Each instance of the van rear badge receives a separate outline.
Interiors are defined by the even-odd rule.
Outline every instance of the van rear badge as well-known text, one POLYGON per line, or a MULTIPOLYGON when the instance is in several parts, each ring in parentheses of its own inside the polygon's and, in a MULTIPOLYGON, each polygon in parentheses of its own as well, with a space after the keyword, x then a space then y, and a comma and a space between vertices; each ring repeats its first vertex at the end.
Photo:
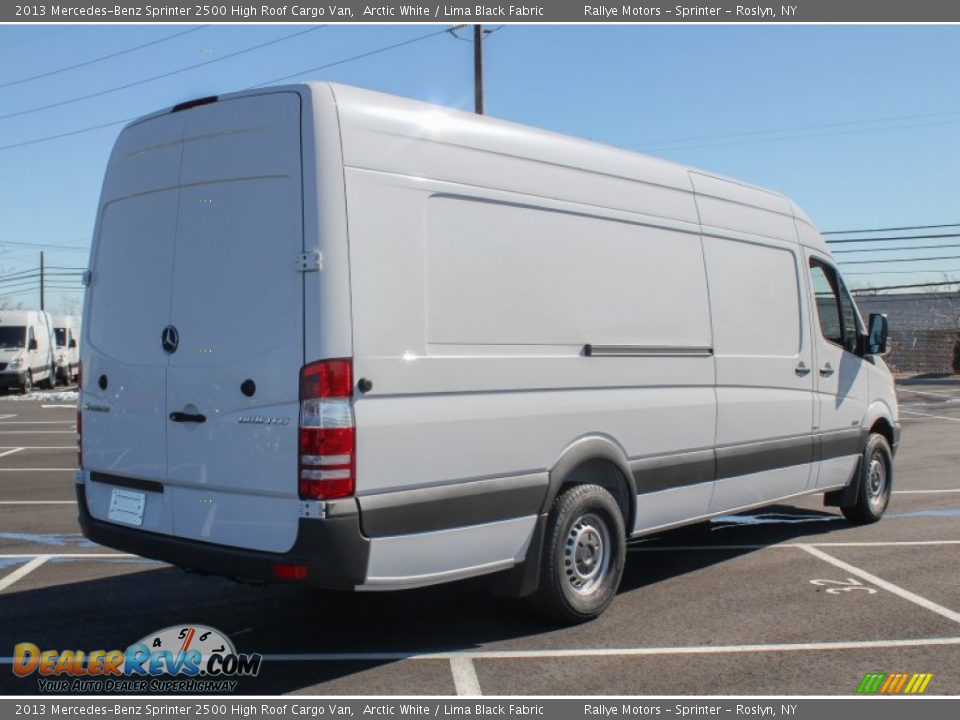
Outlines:
POLYGON ((172 325, 168 325, 163 331, 161 340, 164 351, 170 354, 176 352, 179 344, 179 334, 177 329, 172 325))

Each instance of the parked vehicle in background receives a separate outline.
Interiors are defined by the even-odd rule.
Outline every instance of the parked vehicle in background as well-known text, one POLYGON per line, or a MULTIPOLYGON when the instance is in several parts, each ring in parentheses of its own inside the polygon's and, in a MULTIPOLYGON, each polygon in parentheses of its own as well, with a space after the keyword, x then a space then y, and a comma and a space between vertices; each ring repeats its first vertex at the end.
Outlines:
POLYGON ((879 314, 864 324, 824 242, 802 210, 779 194, 637 153, 355 88, 313 82, 197 100, 136 120, 120 134, 107 168, 93 243, 83 322, 80 467, 76 486, 83 533, 94 542, 204 572, 253 581, 284 580, 359 591, 407 588, 496 573, 504 587, 569 622, 593 618, 612 602, 624 571, 627 538, 818 492, 854 522, 875 522, 888 506, 899 427, 893 381, 883 361, 888 328, 879 314))
POLYGON ((55 361, 56 381, 68 385, 76 379, 79 371, 79 317, 71 315, 51 315, 55 345, 55 361))
POLYGON ((0 315, 0 388, 18 388, 24 393, 28 392, 36 385, 45 388, 53 388, 55 380, 52 328, 50 317, 45 311, 25 310, 1 310, 0 315))

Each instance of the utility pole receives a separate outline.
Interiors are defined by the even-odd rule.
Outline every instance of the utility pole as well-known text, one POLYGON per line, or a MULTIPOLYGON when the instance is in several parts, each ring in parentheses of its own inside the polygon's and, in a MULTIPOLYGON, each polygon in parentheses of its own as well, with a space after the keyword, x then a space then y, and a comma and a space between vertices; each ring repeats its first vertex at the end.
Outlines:
POLYGON ((480 115, 484 114, 483 81, 483 37, 484 33, 482 25, 476 24, 473 29, 474 39, 474 69, 475 91, 475 113, 480 115))
POLYGON ((40 258, 39 286, 40 294, 40 309, 42 312, 45 308, 44 285, 45 274, 44 265, 44 252, 40 251, 40 258))

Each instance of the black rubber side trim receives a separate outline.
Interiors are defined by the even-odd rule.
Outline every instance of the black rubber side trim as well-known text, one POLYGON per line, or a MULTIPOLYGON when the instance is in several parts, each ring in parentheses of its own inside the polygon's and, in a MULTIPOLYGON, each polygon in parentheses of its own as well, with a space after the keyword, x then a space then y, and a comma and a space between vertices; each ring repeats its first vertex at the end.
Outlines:
POLYGON ((547 489, 548 477, 546 473, 533 473, 518 476, 488 479, 358 497, 362 528, 365 535, 372 538, 427 532, 512 519, 538 513, 547 489))
POLYGON ((716 478, 720 480, 789 466, 812 463, 814 459, 814 436, 808 435, 717 449, 717 471, 716 478))
POLYGON ((161 493, 165 492, 163 484, 157 481, 147 480, 117 476, 105 473, 95 471, 91 471, 90 476, 90 480, 96 482, 118 487, 140 490, 148 492, 161 493))
POLYGON ((207 96, 183 102, 175 105, 171 111, 171 114, 186 110, 195 107, 215 103, 218 101, 218 96, 207 96))
POLYGON ((711 449, 640 459, 629 462, 638 494, 643 494, 711 481, 715 478, 716 466, 715 451, 711 449))
POLYGON ((821 443, 821 452, 820 459, 825 460, 863 453, 868 439, 868 434, 858 428, 825 433, 817 436, 821 443))
POLYGON ((309 568, 305 584, 328 589, 351 589, 363 583, 366 577, 371 542, 361 535, 357 513, 325 519, 300 519, 296 544, 286 553, 271 553, 231 547, 173 537, 94 519, 88 511, 84 485, 76 485, 80 525, 84 536, 96 543, 122 551, 158 560, 199 572, 253 582, 274 581, 273 567, 276 562, 305 564, 309 568))

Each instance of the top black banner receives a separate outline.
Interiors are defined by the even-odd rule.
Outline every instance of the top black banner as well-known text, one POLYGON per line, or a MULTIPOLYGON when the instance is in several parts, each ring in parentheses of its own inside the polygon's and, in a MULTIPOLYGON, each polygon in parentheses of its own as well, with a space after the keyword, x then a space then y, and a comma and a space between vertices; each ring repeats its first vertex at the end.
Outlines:
POLYGON ((932 0, 787 0, 788 4, 741 4, 724 1, 681 3, 584 2, 572 0, 518 0, 514 3, 451 1, 402 2, 395 0, 368 3, 348 1, 335 3, 306 0, 291 3, 277 0, 207 4, 185 0, 158 0, 154 3, 135 0, 74 0, 70 2, 41 2, 5 4, 0 8, 0 23, 80 23, 84 22, 119 23, 315 23, 427 23, 458 24, 497 23, 721 23, 960 23, 960 4, 932 0))

